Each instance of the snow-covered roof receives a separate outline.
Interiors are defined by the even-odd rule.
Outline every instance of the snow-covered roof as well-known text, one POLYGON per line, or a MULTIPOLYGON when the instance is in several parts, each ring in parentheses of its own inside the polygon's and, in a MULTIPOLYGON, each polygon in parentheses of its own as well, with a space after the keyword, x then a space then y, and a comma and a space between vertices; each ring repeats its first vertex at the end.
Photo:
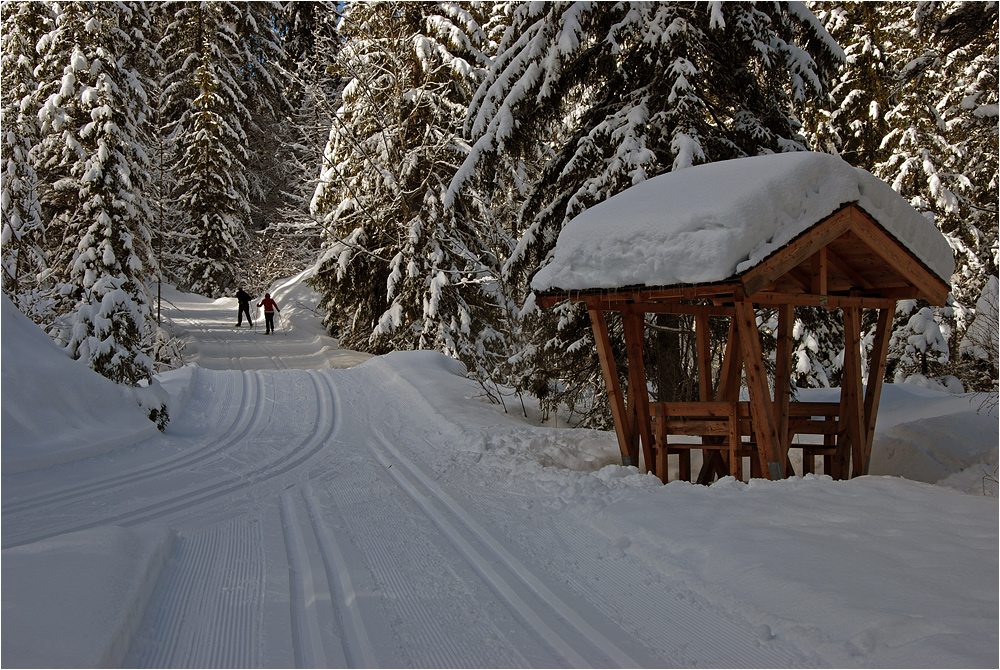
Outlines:
POLYGON ((843 206, 854 202, 947 284, 954 269, 953 251, 939 230, 883 181, 833 155, 798 151, 718 162, 691 167, 642 182, 573 218, 561 232, 549 263, 538 271, 530 284, 535 291, 601 289, 720 282, 747 271, 843 206))

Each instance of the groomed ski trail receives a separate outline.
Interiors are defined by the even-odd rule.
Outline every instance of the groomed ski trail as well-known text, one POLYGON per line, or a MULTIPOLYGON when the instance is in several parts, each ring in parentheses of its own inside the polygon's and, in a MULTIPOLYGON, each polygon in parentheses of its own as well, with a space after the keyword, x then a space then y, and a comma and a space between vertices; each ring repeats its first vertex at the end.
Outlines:
POLYGON ((203 301, 171 307, 200 351, 200 367, 192 374, 190 398, 165 435, 120 452, 4 479, 4 548, 107 525, 169 529, 177 536, 124 660, 125 667, 678 667, 707 662, 722 668, 809 665, 810 655, 785 643, 764 642, 753 624, 697 597, 616 546, 615 541, 567 514, 553 527, 550 519, 522 514, 526 488, 478 470, 476 462, 446 456, 466 436, 458 422, 437 412, 420 390, 381 361, 346 370, 297 369, 300 360, 312 360, 294 331, 287 340, 296 364, 283 361, 284 338, 265 338, 232 329, 229 303, 203 301), (562 560, 565 550, 588 559, 562 560))

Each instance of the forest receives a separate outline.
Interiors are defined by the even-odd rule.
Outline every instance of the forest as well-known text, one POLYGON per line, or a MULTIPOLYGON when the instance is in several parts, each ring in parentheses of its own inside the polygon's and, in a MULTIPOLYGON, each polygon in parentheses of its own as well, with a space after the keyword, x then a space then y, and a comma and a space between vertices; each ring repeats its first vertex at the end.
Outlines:
MULTIPOLYGON (((2 7, 2 274, 4 295, 74 357, 115 382, 141 386, 182 359, 169 323, 160 318, 159 283, 211 297, 230 296, 240 287, 260 295, 276 280, 309 269, 327 330, 346 348, 380 354, 395 350, 434 349, 459 359, 490 397, 513 409, 519 395, 531 394, 547 408, 565 405, 583 426, 607 427, 611 420, 586 311, 567 304, 543 312, 535 306, 529 279, 545 263, 563 226, 580 212, 648 178, 703 163, 777 152, 811 150, 835 154, 885 181, 942 231, 955 253, 956 270, 946 308, 900 300, 894 319, 886 381, 914 380, 955 390, 997 390, 996 332, 998 255, 998 10, 995 2, 22 2, 4 0, 2 7), (973 328, 978 312, 993 321, 973 328)), ((698 390, 692 323, 679 316, 650 315, 648 377, 659 400, 688 399, 698 390)), ((798 308, 795 317, 794 383, 800 388, 838 386, 844 349, 839 315, 820 308, 798 308)), ((775 328, 775 315, 759 311, 763 330, 775 328)))

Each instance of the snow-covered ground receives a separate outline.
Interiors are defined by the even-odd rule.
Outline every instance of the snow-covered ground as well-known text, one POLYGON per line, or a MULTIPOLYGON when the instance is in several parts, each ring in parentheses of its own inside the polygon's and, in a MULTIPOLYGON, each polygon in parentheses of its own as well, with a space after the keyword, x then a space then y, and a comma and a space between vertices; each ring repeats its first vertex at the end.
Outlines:
POLYGON ((911 386, 885 386, 872 466, 880 474, 839 483, 818 475, 778 482, 723 480, 710 487, 659 481, 619 465, 613 434, 539 425, 530 407, 527 419, 490 404, 458 363, 434 353, 410 352, 374 358, 338 349, 320 328, 313 297, 295 280, 274 289, 285 325, 273 336, 235 329, 236 303, 168 292, 167 315, 187 340, 188 366, 158 377, 171 397, 171 422, 165 434, 151 433, 117 390, 62 354, 5 302, 2 325, 2 665, 170 667, 435 666, 998 667, 998 582, 997 419, 977 411, 981 397, 951 395, 911 386))

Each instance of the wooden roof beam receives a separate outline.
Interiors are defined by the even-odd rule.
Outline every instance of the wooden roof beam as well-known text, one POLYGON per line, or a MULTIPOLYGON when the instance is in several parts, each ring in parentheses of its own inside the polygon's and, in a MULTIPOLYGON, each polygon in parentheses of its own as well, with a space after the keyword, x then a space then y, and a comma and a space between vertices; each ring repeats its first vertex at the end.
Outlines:
POLYGON ((934 305, 945 306, 950 288, 948 284, 929 270, 919 261, 901 247, 897 241, 876 222, 862 210, 852 206, 849 210, 851 218, 851 232, 867 244, 870 249, 879 256, 898 274, 918 289, 924 298, 934 305))
POLYGON ((876 309, 887 308, 895 308, 896 298, 858 296, 798 294, 767 291, 761 291, 748 298, 760 306, 774 306, 787 305, 824 307, 830 309, 853 307, 876 309))
POLYGON ((808 230, 808 234, 802 235, 793 240, 787 245, 744 273, 741 278, 745 294, 753 299, 754 294, 762 290, 777 278, 787 273, 793 268, 807 261, 834 240, 849 230, 852 224, 851 212, 853 207, 845 207, 838 210, 816 225, 808 230))

